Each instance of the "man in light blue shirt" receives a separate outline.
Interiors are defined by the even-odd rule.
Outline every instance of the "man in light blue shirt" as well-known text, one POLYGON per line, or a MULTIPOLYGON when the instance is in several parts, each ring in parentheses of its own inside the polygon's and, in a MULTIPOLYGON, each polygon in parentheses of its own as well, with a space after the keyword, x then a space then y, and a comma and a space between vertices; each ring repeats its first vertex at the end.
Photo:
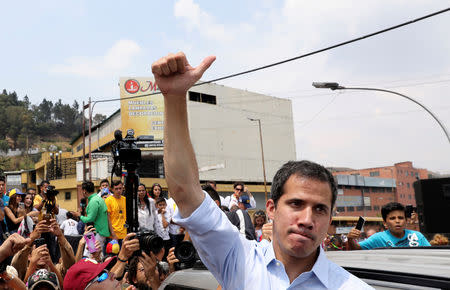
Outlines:
POLYGON ((355 228, 351 230, 348 236, 350 250, 354 250, 369 249, 387 247, 407 247, 430 246, 430 244, 423 234, 417 231, 406 229, 406 222, 405 207, 401 204, 397 202, 390 202, 382 207, 381 211, 384 225, 387 229, 386 231, 375 233, 367 239, 358 243, 357 240, 360 235, 360 231, 355 228))
POLYGON ((245 239, 212 200, 201 188, 199 181, 198 167, 189 135, 186 102, 186 95, 189 88, 197 82, 216 58, 212 56, 208 57, 196 68, 190 66, 182 52, 175 54, 171 54, 155 62, 152 67, 156 82, 164 97, 165 110, 164 149, 164 156, 167 184, 172 196, 179 207, 174 218, 175 222, 186 228, 202 260, 224 289, 298 289, 302 287, 306 289, 372 289, 368 285, 327 259, 320 245, 326 235, 337 193, 336 185, 330 172, 320 165, 308 161, 288 162, 276 173, 272 185, 272 198, 268 200, 266 207, 268 217, 273 220, 273 239, 271 243, 265 242, 259 243, 245 239))

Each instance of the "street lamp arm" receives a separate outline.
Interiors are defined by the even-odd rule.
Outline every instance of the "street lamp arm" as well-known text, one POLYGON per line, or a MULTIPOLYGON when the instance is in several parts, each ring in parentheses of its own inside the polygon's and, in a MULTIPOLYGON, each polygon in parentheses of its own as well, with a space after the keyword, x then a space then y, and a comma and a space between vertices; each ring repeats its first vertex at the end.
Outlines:
POLYGON ((437 116, 430 111, 426 106, 422 104, 418 101, 412 98, 397 92, 389 90, 383 89, 374 88, 354 87, 336 87, 338 88, 334 88, 334 90, 359 90, 374 91, 378 91, 390 93, 400 96, 409 100, 415 103, 421 107, 431 115, 440 126, 444 132, 450 144, 450 137, 443 123, 439 120, 437 116))

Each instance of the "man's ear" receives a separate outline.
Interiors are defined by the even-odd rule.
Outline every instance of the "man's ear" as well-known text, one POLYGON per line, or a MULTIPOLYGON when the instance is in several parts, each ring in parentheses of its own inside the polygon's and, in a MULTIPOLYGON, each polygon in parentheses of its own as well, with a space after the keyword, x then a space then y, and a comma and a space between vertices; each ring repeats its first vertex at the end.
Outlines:
POLYGON ((266 203, 266 212, 269 219, 274 220, 275 210, 276 212, 276 206, 274 201, 272 200, 274 199, 268 199, 266 203))

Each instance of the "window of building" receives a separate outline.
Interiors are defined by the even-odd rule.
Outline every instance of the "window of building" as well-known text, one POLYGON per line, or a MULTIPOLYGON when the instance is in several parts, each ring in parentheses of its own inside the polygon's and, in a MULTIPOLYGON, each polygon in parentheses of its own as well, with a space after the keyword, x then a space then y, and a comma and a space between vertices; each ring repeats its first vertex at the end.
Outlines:
POLYGON ((419 173, 417 172, 415 172, 416 179, 417 178, 419 177, 419 173))
POLYGON ((365 210, 367 211, 371 211, 372 210, 372 206, 365 206, 365 210))
POLYGON ((345 207, 337 207, 337 211, 340 212, 345 212, 345 207))
POLYGON ((379 206, 375 206, 374 205, 373 210, 377 211, 381 209, 380 208, 379 206))
POLYGON ((414 176, 414 172, 412 170, 411 172, 411 176, 414 176))
POLYGON ((65 192, 65 200, 70 200, 71 198, 71 192, 65 192))
POLYGON ((379 171, 372 171, 374 172, 370 172, 370 176, 372 177, 381 175, 380 174, 379 171))
POLYGON ((390 187, 388 188, 386 188, 386 192, 392 192, 392 188, 390 187))
POLYGON ((410 184, 408 182, 407 184, 407 188, 410 188, 410 184))
POLYGON ((405 171, 405 176, 408 176, 408 171, 405 171))
POLYGON ((408 196, 409 201, 410 200, 412 200, 412 195, 410 193, 408 196))
POLYGON ((189 100, 192 101, 205 103, 212 104, 216 105, 216 96, 207 94, 189 91, 189 100))
POLYGON ((338 195, 343 195, 344 194, 344 190, 342 188, 338 188, 338 195))
POLYGON ((363 211, 364 207, 365 206, 357 206, 356 209, 358 211, 363 211))
POLYGON ((348 213, 349 212, 353 212, 354 211, 354 207, 352 206, 348 207, 346 207, 348 213))
POLYGON ((370 192, 370 188, 368 187, 364 187, 363 190, 363 192, 368 193, 370 192))

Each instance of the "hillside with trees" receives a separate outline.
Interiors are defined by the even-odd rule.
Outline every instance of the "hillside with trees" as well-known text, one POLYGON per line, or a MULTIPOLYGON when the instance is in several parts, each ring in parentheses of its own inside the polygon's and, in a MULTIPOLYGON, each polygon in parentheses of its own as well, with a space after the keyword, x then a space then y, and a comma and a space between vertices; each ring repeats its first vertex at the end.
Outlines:
MULTIPOLYGON (((44 98, 40 104, 31 104, 27 95, 20 99, 15 92, 8 92, 4 89, 0 95, 0 151, 6 153, 9 149, 14 150, 20 150, 24 152, 31 148, 46 148, 41 145, 56 142, 63 142, 67 143, 81 133, 83 116, 82 115, 82 109, 78 102, 74 101, 71 105, 63 103, 60 98, 57 102, 53 102, 44 98)), ((93 119, 96 124, 104 120, 106 116, 98 114, 93 119)), ((7 168, 12 166, 6 166, 5 170, 17 170, 22 168, 7 168)), ((12 163, 19 164, 24 163, 19 161, 12 163)), ((0 168, 4 162, 0 161, 0 168)), ((28 162, 28 167, 32 163, 28 162)))

